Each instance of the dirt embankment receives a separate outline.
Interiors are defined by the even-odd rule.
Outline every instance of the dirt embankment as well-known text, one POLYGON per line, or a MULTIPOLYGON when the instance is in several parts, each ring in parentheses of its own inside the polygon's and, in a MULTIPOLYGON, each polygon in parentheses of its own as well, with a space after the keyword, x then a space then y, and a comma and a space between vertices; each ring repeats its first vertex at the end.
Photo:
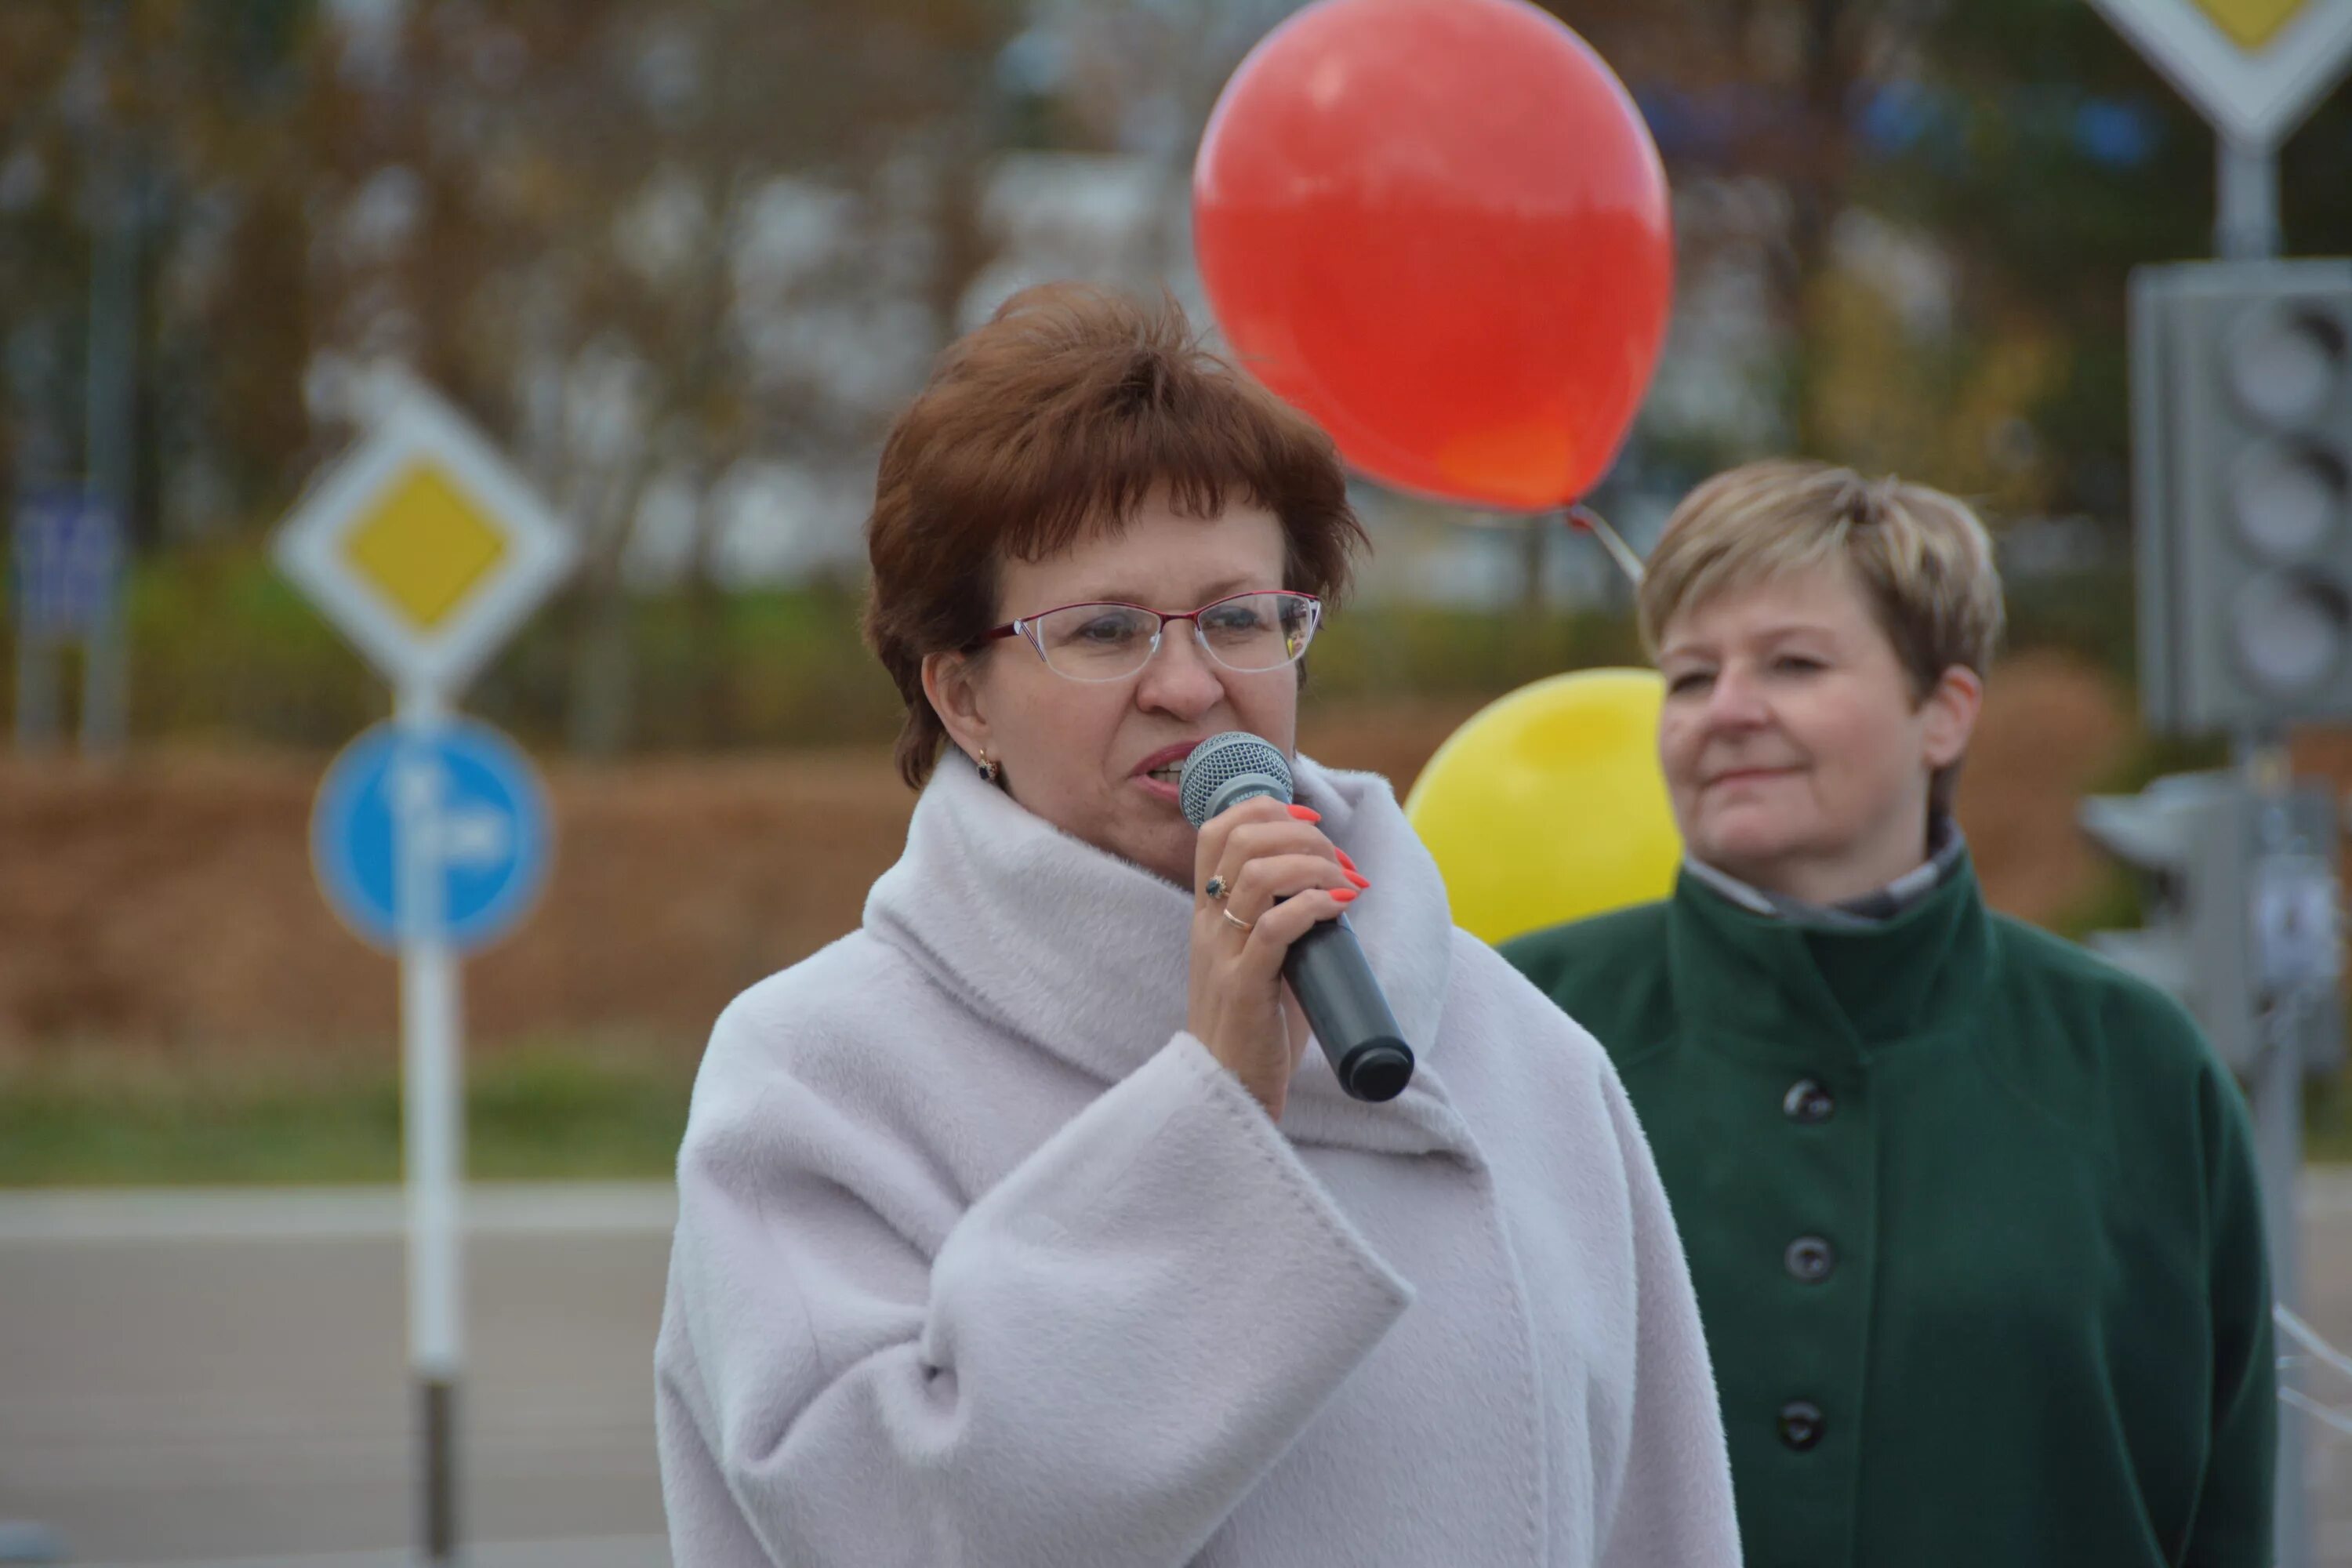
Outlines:
MULTIPOLYGON (((185 1052, 384 1041, 395 1027, 394 968, 334 923, 311 880, 305 837, 323 756, 163 751, 103 773, 69 763, 0 763, 0 1046, 44 1050, 75 1041, 141 1042, 185 1052)), ((484 1042, 570 1032, 634 1035, 691 1052, 733 993, 855 927, 867 886, 898 852, 912 801, 880 752, 859 752, 641 761, 599 770, 557 764, 548 771, 561 835, 554 875, 542 906, 516 936, 467 965, 465 1000, 473 1034, 484 1042)), ((2112 767, 2133 732, 2117 695, 2092 671, 2061 660, 2027 657, 2000 669, 1962 788, 1960 809, 1996 905, 2047 920, 2084 894, 2095 862, 2073 826, 2074 801, 2112 767)), ((1468 703, 1308 713, 1301 745, 1326 763, 1385 772, 1402 792, 1435 747, 1476 705, 1468 703)), ((2352 776, 2352 740, 2327 757, 2352 776)))

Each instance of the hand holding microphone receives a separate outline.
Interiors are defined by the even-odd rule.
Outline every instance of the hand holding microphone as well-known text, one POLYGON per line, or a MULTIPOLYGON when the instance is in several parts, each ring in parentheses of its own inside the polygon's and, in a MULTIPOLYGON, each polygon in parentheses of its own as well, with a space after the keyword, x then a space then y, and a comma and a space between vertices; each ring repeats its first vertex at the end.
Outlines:
POLYGON ((1360 1100, 1385 1100, 1403 1090, 1414 1061, 1342 911, 1367 882, 1317 827, 1314 813, 1289 805, 1293 783, 1281 752, 1257 736, 1236 731, 1213 737, 1197 746, 1184 765, 1181 792, 1184 814, 1202 830, 1195 867, 1196 903, 1188 1026, 1273 1113, 1278 1116, 1310 1027, 1346 1091, 1360 1100))

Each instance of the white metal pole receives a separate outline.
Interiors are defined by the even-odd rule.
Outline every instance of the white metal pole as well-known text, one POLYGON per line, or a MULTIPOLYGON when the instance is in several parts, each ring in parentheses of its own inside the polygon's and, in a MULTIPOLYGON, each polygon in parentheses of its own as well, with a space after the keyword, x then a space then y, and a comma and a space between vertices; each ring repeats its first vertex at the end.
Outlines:
MULTIPOLYGON (((2249 1085, 2273 1301, 2293 1311, 2300 1303, 2300 1191, 2303 1160, 2304 998, 2293 995, 2276 998, 2257 1023, 2261 1046, 2249 1085)), ((2236 763, 2252 797, 2255 833, 2252 852, 2256 867, 2273 856, 2310 854, 2310 848, 2296 842, 2291 816, 2292 762, 2285 747, 2273 736, 2243 736, 2236 742, 2236 763)), ((2282 1400, 2274 1489, 2273 1560, 2278 1568, 2311 1568, 2313 1561, 2303 1414, 2282 1400)), ((2263 972, 2252 939, 2253 914, 2248 910, 2250 973, 2263 972)))
POLYGON ((2217 195, 2215 229, 2216 254, 2229 260, 2266 259, 2278 256, 2282 246, 2276 149, 2273 144, 2242 142, 2217 132, 2217 195))
POLYGON ((404 1145, 409 1230, 409 1322, 411 1363, 418 1394, 421 1532, 424 1559, 437 1565, 457 1561, 456 1392, 462 1363, 462 1171, 461 1005, 457 961, 447 942, 442 906, 444 850, 441 813, 444 784, 429 741, 445 711, 437 692, 413 686, 401 690, 396 713, 404 736, 393 775, 399 861, 404 1145))
MULTIPOLYGON (((2274 1301, 2293 1310, 2299 1305, 2303 1033, 2296 1008, 2287 1005, 2263 1022, 2263 1044, 2249 1083, 2274 1301)), ((2276 147, 2272 143, 2244 142, 2217 132, 2216 251, 2225 260, 2263 260, 2276 258, 2282 247, 2276 147)), ((2302 1415, 2283 1401, 2280 1406, 2273 1545, 2276 1568, 2309 1568, 2313 1561, 2302 1415)), ((2292 784, 2292 763, 2278 734, 2242 735, 2235 748, 2237 767, 2253 797, 2258 830, 2253 853, 2258 859, 2290 850, 2284 827, 2292 784)))

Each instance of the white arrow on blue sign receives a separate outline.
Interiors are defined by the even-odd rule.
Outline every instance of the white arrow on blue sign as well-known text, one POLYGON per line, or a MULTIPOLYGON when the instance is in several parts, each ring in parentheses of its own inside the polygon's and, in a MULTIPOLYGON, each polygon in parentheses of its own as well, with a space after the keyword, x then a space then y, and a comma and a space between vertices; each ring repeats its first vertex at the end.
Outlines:
POLYGON ((445 720, 425 725, 379 722, 351 742, 330 767, 316 798, 311 823, 312 866, 329 902, 346 925, 372 945, 396 952, 405 933, 436 938, 462 952, 484 946, 509 932, 525 916, 543 885, 550 862, 549 816, 542 787, 528 758, 498 730, 470 720, 445 720), (417 821, 430 836, 426 855, 440 867, 439 931, 406 933, 399 892, 403 822, 417 821))

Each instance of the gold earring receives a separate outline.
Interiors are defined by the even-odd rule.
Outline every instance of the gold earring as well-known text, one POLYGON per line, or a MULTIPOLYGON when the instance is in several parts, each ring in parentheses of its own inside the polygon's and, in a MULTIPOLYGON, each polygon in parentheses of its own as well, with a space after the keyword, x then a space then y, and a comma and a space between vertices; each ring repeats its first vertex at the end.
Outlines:
POLYGON ((978 760, 978 770, 984 782, 992 784, 997 783, 1001 774, 1001 764, 990 759, 983 747, 978 760))

